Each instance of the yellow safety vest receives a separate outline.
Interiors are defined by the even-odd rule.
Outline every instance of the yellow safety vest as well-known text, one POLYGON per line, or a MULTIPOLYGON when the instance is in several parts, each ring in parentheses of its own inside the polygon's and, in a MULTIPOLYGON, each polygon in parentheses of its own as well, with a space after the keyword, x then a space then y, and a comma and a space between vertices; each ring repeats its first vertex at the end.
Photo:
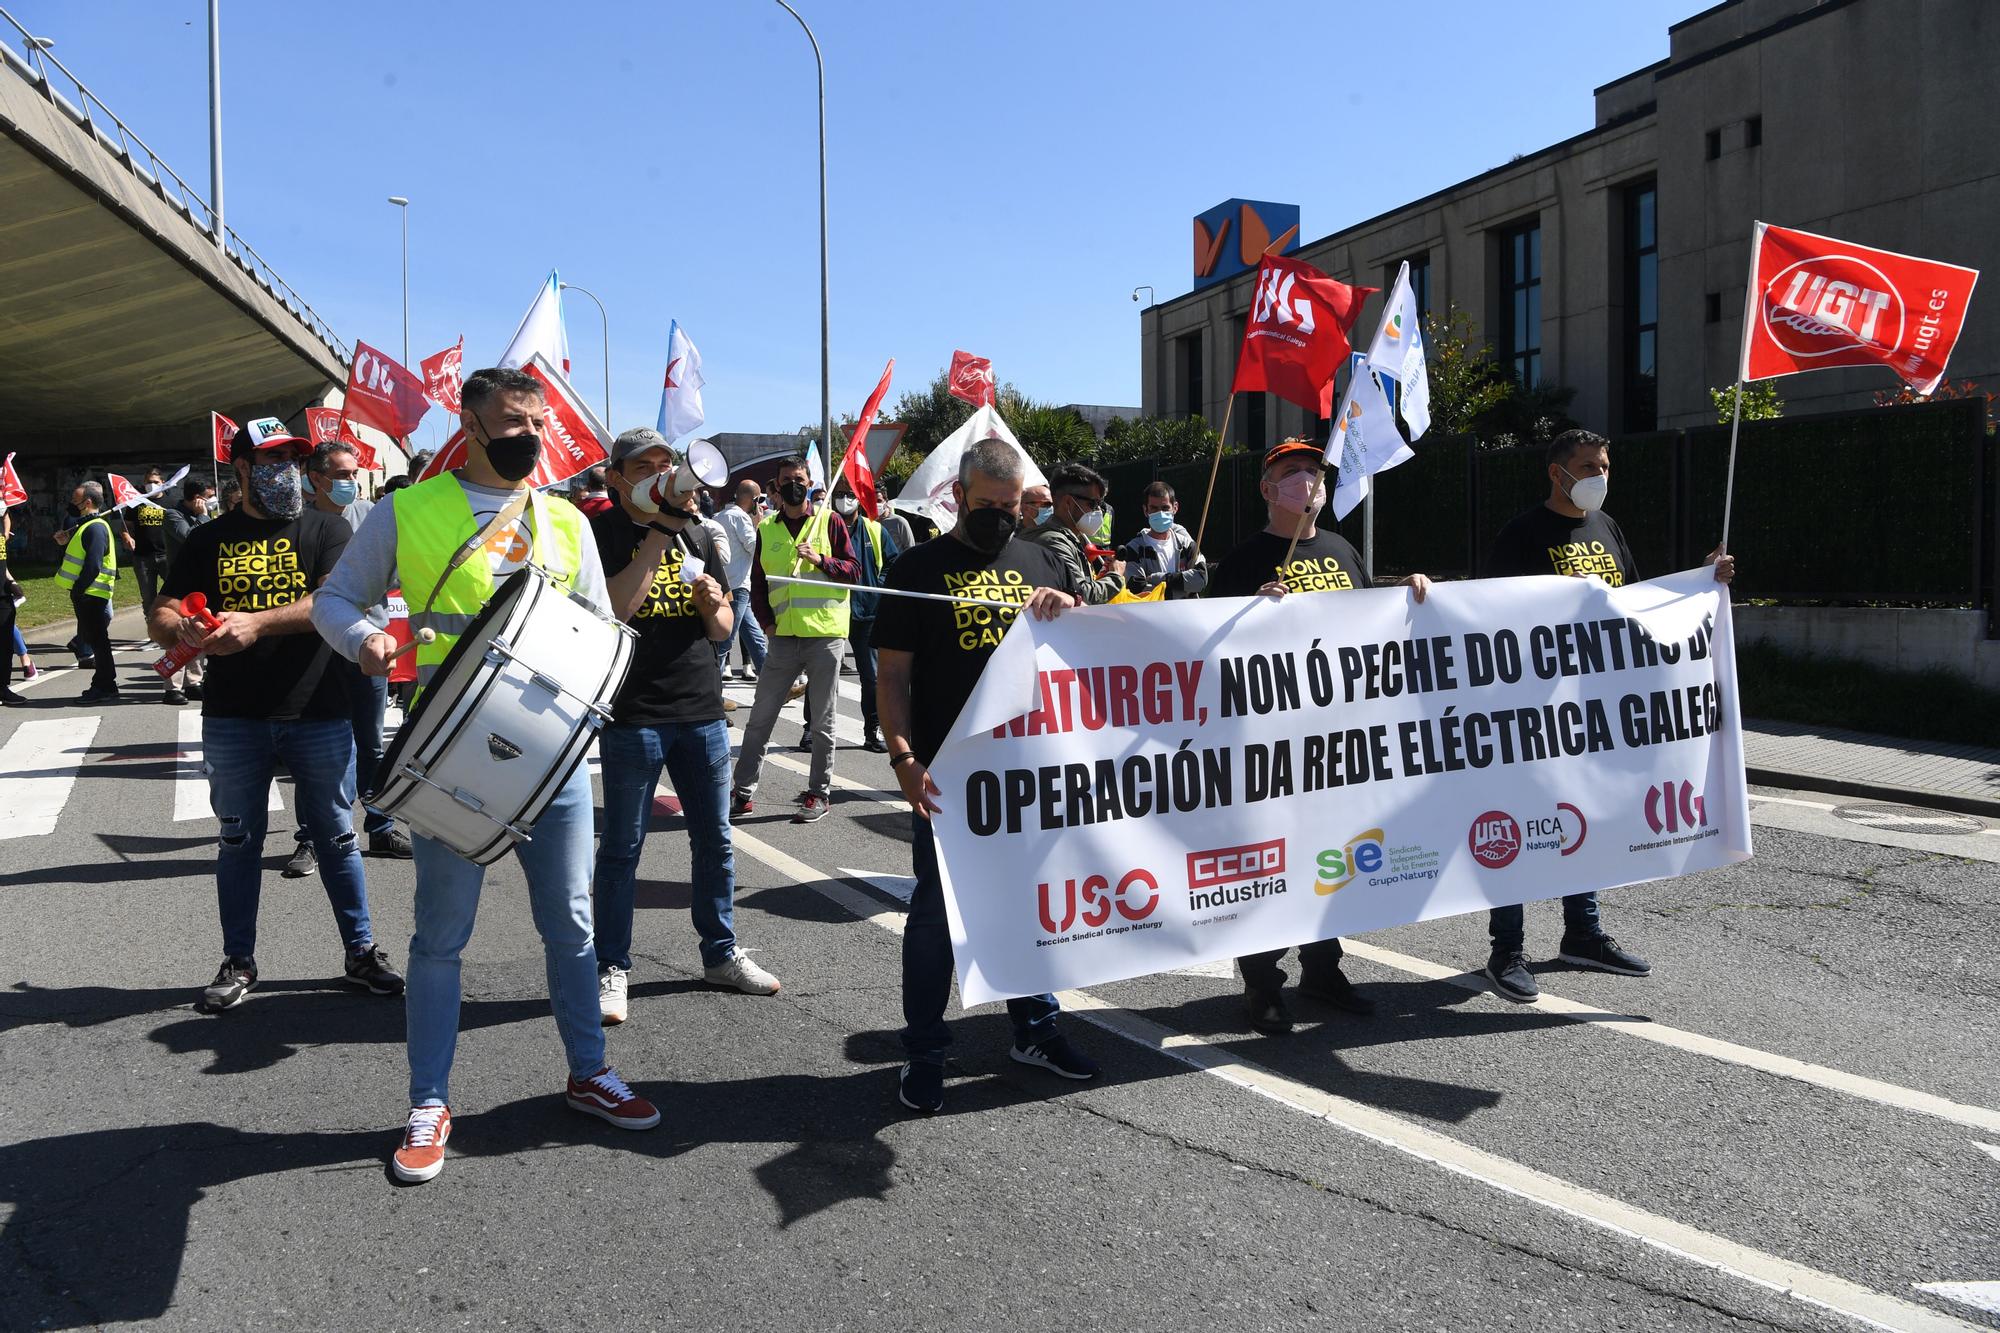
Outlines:
POLYGON ((105 529, 106 549, 97 575, 83 591, 88 595, 111 600, 116 578, 117 566, 115 553, 116 545, 110 525, 103 517, 94 515, 78 524, 68 544, 56 579, 61 587, 73 591, 82 571, 85 557, 83 534, 93 525, 100 525, 105 529))
MULTIPOLYGON (((401 585, 408 600, 412 633, 428 627, 436 633, 435 641, 419 644, 415 653, 421 689, 492 596, 494 585, 490 560, 481 553, 474 553, 451 574, 427 611, 421 606, 459 548, 480 530, 467 496, 455 474, 447 473, 400 490, 391 497, 397 530, 397 567, 401 585)), ((588 538, 584 516, 567 501, 535 493, 530 503, 531 561, 547 572, 562 591, 572 590, 583 562, 583 544, 588 538)))
POLYGON ((761 523, 758 529, 761 567, 767 576, 794 577, 826 584, 826 591, 798 584, 768 583, 769 598, 779 635, 802 638, 846 638, 849 632, 848 585, 832 581, 815 567, 797 559, 796 545, 807 542, 823 555, 827 553, 831 511, 822 509, 808 519, 795 540, 778 513, 761 523))

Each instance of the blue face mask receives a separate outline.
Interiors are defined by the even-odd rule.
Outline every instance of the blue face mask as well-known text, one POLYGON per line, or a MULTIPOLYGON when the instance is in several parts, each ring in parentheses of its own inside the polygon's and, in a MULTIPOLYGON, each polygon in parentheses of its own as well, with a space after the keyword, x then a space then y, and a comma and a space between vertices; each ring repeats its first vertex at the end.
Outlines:
POLYGON ((1170 531, 1174 523, 1174 515, 1169 511, 1157 511, 1148 514, 1147 521, 1150 528, 1154 533, 1163 535, 1170 531))
POLYGON ((332 481, 328 487, 328 497, 333 504, 343 508, 354 503, 360 494, 358 484, 354 479, 332 481))
POLYGON ((1035 521, 1037 526, 1046 526, 1052 519, 1055 512, 1052 505, 1041 506, 1036 512, 1035 521))

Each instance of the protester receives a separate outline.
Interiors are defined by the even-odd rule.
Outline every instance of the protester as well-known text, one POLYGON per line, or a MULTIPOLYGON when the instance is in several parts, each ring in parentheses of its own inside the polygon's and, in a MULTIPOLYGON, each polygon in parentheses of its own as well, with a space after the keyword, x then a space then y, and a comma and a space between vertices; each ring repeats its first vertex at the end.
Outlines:
MULTIPOLYGON (((8 536, 11 530, 11 523, 0 523, 0 650, 18 637, 15 599, 24 595, 19 583, 14 578, 8 565, 8 536)), ((12 689, 13 651, 0 651, 0 706, 24 705, 28 700, 12 689)), ((25 644, 21 655, 25 656, 25 644)))
MULTIPOLYGON (((1350 590, 1372 586, 1358 554, 1342 536, 1317 526, 1317 517, 1326 497, 1322 447, 1293 437, 1274 446, 1264 455, 1259 491, 1267 506, 1267 526, 1241 543, 1222 560, 1209 592, 1212 597, 1276 596, 1350 590)), ((1343 947, 1338 937, 1307 943, 1299 948, 1299 993, 1359 1016, 1373 1013, 1376 1005, 1354 987, 1341 970, 1343 947)), ((1279 949, 1238 958, 1250 1025, 1262 1034, 1280 1035, 1291 1031, 1295 1022, 1281 990, 1287 977, 1278 964, 1287 950, 1279 949)), ((1427 576, 1418 574, 1374 586, 1409 586, 1417 602, 1425 601, 1430 585, 1427 576)))
MULTIPOLYGON (((914 888, 905 924, 903 947, 903 1042, 908 1060, 900 1074, 899 1101, 913 1110, 934 1114, 943 1104, 944 1060, 952 1038, 944 1018, 952 983, 953 959, 930 814, 943 809, 934 798, 942 795, 928 771, 1005 629, 1023 607, 1038 618, 1049 619, 1078 601, 1062 588, 1067 573, 1053 551, 1015 537, 1021 518, 1023 459, 1013 447, 990 438, 966 448, 952 492, 958 518, 952 532, 902 554, 889 573, 888 589, 948 596, 976 596, 993 610, 993 633, 967 636, 958 626, 955 605, 885 594, 876 625, 879 712, 893 770, 912 814, 914 888)), ((1097 1075, 1097 1065, 1071 1045, 1055 1024, 1060 1005, 1050 994, 1008 1000, 1014 1035, 1011 1057, 1068 1079, 1085 1080, 1097 1075)))
POLYGON ((238 483, 233 477, 221 484, 220 493, 221 513, 226 514, 234 511, 242 504, 242 492, 238 483))
POLYGON ((1087 548, 1094 543, 1104 521, 1108 484, 1099 473, 1081 464, 1071 463, 1060 466, 1048 480, 1052 498, 1037 506, 1049 514, 1025 538, 1052 551, 1067 573, 1066 589, 1086 604, 1105 604, 1125 588, 1123 563, 1114 559, 1106 563, 1101 573, 1095 569, 1087 548))
POLYGON ((383 486, 381 494, 385 497, 407 487, 412 484, 410 476, 406 474, 400 474, 388 479, 383 486))
POLYGON ((616 506, 607 491, 606 470, 602 464, 587 469, 578 475, 578 481, 572 492, 573 504, 587 516, 592 517, 612 511, 616 506))
MULTIPOLYGON (((1595 576, 1614 588, 1638 581, 1640 576, 1621 527, 1603 510, 1610 476, 1609 441, 1591 432, 1577 429, 1560 433, 1547 447, 1545 461, 1550 490, 1546 500, 1516 515, 1496 535, 1488 564, 1489 577, 1536 575, 1595 576)), ((1649 961, 1621 947, 1602 927, 1598 893, 1586 892, 1563 897, 1564 929, 1557 957, 1570 965, 1628 976, 1649 976, 1649 961)), ((1498 994, 1520 1004, 1537 1000, 1540 988, 1525 958, 1525 906, 1514 904, 1489 910, 1490 957, 1484 972, 1498 994)), ((1718 582, 1728 585, 1735 575, 1736 559, 1718 550, 1708 556, 1718 582)))
MULTIPOLYGON (((887 748, 879 733, 876 693, 877 677, 877 655, 871 639, 881 595, 857 590, 850 597, 850 625, 848 638, 856 668, 863 716, 863 748, 873 753, 885 753, 887 748)), ((860 512, 856 497, 843 485, 837 486, 834 499, 835 513, 848 524, 850 547, 856 552, 859 569, 857 587, 878 587, 884 584, 886 573, 903 549, 888 535, 884 526, 860 512)))
POLYGON ((640 427, 620 434, 612 448, 610 486, 619 494, 617 509, 591 518, 590 527, 607 576, 611 609, 638 634, 631 668, 613 706, 613 721, 598 738, 605 806, 593 881, 600 1014, 606 1025, 627 1019, 636 872, 662 767, 672 781, 691 840, 690 905, 706 982, 752 994, 776 994, 781 983, 740 948, 733 930, 733 849, 727 813, 730 744, 724 717, 720 664, 711 645, 728 642, 733 626, 725 557, 699 516, 692 492, 652 513, 632 500, 630 486, 673 471, 676 463, 666 440, 654 430, 640 427))
MULTIPOLYGON (((731 504, 722 508, 716 519, 729 537, 728 584, 731 590, 731 614, 744 663, 735 672, 739 679, 755 681, 763 667, 767 652, 766 637, 751 607, 751 568, 757 545, 757 525, 761 520, 761 489, 755 481, 745 479, 738 484, 731 504)), ((730 641, 717 644, 718 659, 726 665, 730 641)))
MULTIPOLYGON (((8 663, 11 670, 12 658, 18 657, 22 663, 24 680, 35 678, 40 672, 33 660, 17 622, 11 632, 11 655, 8 663)), ((14 540, 14 532, 11 509, 0 509, 0 547, 14 540)), ((8 605, 12 607, 12 597, 8 605)))
POLYGON ((807 790, 801 795, 794 823, 816 822, 829 812, 834 743, 833 722, 843 643, 851 626, 847 589, 859 577, 845 525, 834 521, 831 511, 808 507, 808 467, 803 457, 781 461, 775 476, 781 511, 760 525, 752 571, 753 609, 771 637, 735 769, 730 811, 732 819, 750 813, 771 732, 794 683, 805 676, 812 751, 807 790), (770 574, 828 585, 825 589, 769 581, 770 574))
MULTIPOLYGON (((139 589, 142 608, 149 610, 163 580, 166 569, 165 533, 165 511, 155 497, 129 507, 126 523, 127 535, 131 540, 132 562, 139 589)), ((144 474, 141 490, 152 493, 164 485, 165 475, 159 467, 149 467, 144 474)))
POLYGON ((231 464, 246 496, 240 509, 187 535, 148 620, 151 637, 161 645, 198 644, 212 660, 203 708, 202 747, 213 809, 220 824, 216 888, 225 959, 199 1003, 207 1013, 234 1008, 260 980, 255 953, 269 789, 279 762, 293 774, 295 801, 317 847, 322 879, 345 950, 345 980, 379 995, 400 995, 405 983, 374 940, 358 842, 352 825, 353 745, 344 691, 327 669, 331 655, 310 624, 315 588, 332 570, 350 537, 345 524, 304 507, 299 464, 308 448, 275 418, 247 422, 230 442, 231 464), (212 630, 185 611, 184 600, 199 591, 219 624, 212 630))
POLYGON ((79 665, 93 668, 92 681, 79 697, 82 703, 108 702, 120 698, 109 635, 113 595, 118 569, 116 551, 109 523, 99 514, 104 498, 103 489, 96 481, 85 481, 74 488, 71 499, 79 520, 73 529, 55 535, 66 550, 57 576, 58 584, 69 592, 76 623, 79 665))
MULTIPOLYGON (((183 485, 179 500, 165 511, 164 520, 166 562, 169 569, 177 558, 191 532, 209 519, 214 489, 209 482, 188 479, 183 485)), ((170 704, 183 705, 190 700, 203 700, 206 656, 196 656, 173 678, 168 680, 165 701, 170 704)))
MULTIPOLYGON (((364 794, 371 790, 384 753, 383 730, 388 691, 386 679, 365 675, 356 664, 336 654, 328 667, 345 694, 355 743, 355 791, 364 794)), ((352 533, 358 530, 375 504, 360 494, 360 457, 351 443, 336 441, 319 444, 312 452, 309 474, 311 504, 317 511, 339 517, 352 533)), ((413 854, 408 836, 397 829, 392 818, 364 805, 363 826, 369 855, 408 860, 413 854)), ((313 874, 315 850, 303 821, 295 834, 295 849, 283 872, 288 879, 313 874)), ((386 631, 390 618, 386 601, 367 609, 367 618, 377 628, 386 631)))
POLYGON ((885 533, 895 544, 899 551, 911 550, 917 543, 908 519, 896 510, 884 504, 881 509, 880 522, 885 533))
MULTIPOLYGON (((541 382, 516 368, 484 369, 463 381, 461 400, 467 459, 462 469, 405 488, 375 507, 315 600, 314 623, 325 638, 372 677, 387 676, 396 643, 367 617, 398 576, 410 597, 412 632, 433 629, 436 638, 415 648, 420 684, 426 686, 501 580, 533 557, 559 587, 602 609, 608 602, 602 568, 584 517, 561 498, 531 494, 527 480, 540 456, 545 413, 541 382), (471 543, 484 554, 446 572, 453 554, 471 543), (423 605, 416 590, 436 587, 435 600, 423 605)), ((533 918, 543 941, 552 1008, 567 1057, 566 1105, 623 1129, 651 1129, 660 1113, 607 1066, 598 1005, 590 897, 593 801, 588 766, 578 765, 515 853, 526 877, 533 918)), ((448 1085, 459 1024, 461 954, 471 935, 486 870, 426 836, 414 839, 416 887, 406 1003, 411 1110, 391 1168, 405 1182, 431 1180, 442 1168, 451 1122, 448 1085)))
POLYGON ((1180 600, 1198 595, 1207 585, 1209 572, 1205 558, 1196 546, 1192 535, 1176 521, 1179 507, 1173 487, 1164 481, 1153 481, 1142 495, 1146 527, 1119 550, 1119 557, 1126 562, 1126 571, 1134 592, 1145 592, 1165 581, 1165 600, 1180 600))

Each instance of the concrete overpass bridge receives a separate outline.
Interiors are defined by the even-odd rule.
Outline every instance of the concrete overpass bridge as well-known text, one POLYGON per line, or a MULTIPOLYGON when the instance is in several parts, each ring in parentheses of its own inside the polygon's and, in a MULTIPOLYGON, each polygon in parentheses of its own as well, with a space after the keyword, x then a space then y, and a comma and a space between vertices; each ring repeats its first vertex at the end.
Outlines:
POLYGON ((0 452, 13 449, 31 491, 73 483, 76 474, 206 460, 209 414, 281 416, 302 428, 304 407, 324 401, 345 383, 349 352, 318 313, 231 229, 218 230, 211 206, 47 51, 27 49, 25 29, 0 8, 0 452))

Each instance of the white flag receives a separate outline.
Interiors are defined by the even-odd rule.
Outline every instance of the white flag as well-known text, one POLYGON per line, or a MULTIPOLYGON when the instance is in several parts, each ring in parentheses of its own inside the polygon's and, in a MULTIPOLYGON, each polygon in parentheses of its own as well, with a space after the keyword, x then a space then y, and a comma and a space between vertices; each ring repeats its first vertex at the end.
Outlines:
POLYGON ((1401 413, 1412 440, 1421 438, 1430 422, 1427 370, 1419 312, 1409 278, 1409 263, 1403 262, 1384 306, 1382 319, 1366 357, 1369 367, 1397 382, 1402 388, 1401 413))
POLYGON ((1365 365, 1357 365, 1338 409, 1326 453, 1327 464, 1338 468, 1338 481, 1332 501, 1336 518, 1344 518, 1369 495, 1371 475, 1392 468, 1415 456, 1396 427, 1394 413, 1373 371, 1365 365))
POLYGON ((1047 484, 1047 479, 990 404, 976 408, 967 422, 930 452, 905 483, 891 506, 906 513, 919 514, 936 524, 941 534, 952 530, 957 520, 956 504, 952 496, 952 485, 958 478, 961 455, 971 444, 990 438, 1002 440, 1019 452, 1024 464, 1023 488, 1047 484))
POLYGON ((537 352, 549 363, 560 367, 565 376, 571 373, 571 362, 560 302, 560 284, 557 272, 552 270, 497 363, 502 368, 519 368, 526 365, 537 352))
POLYGON ((674 320, 670 325, 669 348, 656 429, 670 443, 699 429, 705 418, 701 392, 704 382, 701 357, 691 340, 674 320))

